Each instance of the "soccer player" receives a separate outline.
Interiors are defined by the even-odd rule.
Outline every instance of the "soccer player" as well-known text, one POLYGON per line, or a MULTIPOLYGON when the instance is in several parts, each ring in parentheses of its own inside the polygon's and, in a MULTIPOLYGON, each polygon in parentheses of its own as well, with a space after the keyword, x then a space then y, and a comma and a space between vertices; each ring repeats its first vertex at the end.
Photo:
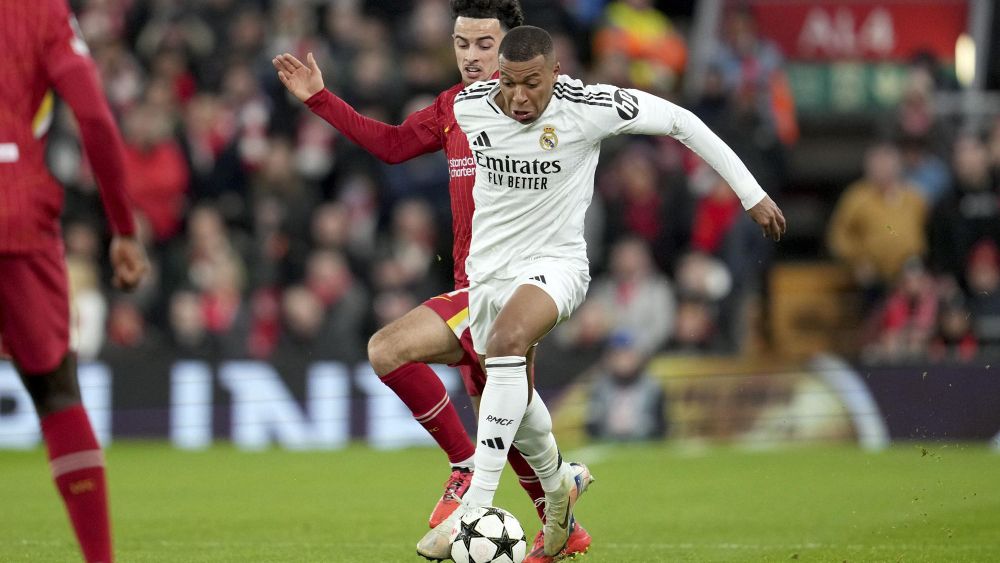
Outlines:
MULTIPOLYGON (((464 267, 471 237, 473 207, 472 190, 476 170, 467 138, 454 122, 454 97, 469 84, 495 76, 497 68, 497 49, 506 32, 524 23, 518 0, 451 0, 454 23, 453 44, 462 81, 439 95, 433 104, 409 116, 401 125, 392 126, 361 116, 343 100, 324 88, 323 76, 311 53, 304 64, 288 53, 272 60, 281 81, 299 100, 357 144, 387 163, 396 163, 443 149, 449 161, 453 227, 454 291, 430 299, 375 334, 368 345, 369 359, 379 378, 396 393, 446 453, 452 470, 443 494, 428 520, 433 529, 459 505, 455 498, 463 496, 471 481, 475 450, 441 382, 426 363, 441 363, 457 366, 475 406, 486 378, 471 342, 468 319, 468 281, 464 267)), ((509 459, 523 487, 538 508, 544 495, 537 478, 516 448, 509 451, 509 459)), ((573 553, 585 552, 592 539, 580 525, 574 527, 569 549, 573 553)))
POLYGON ((422 556, 442 559, 449 550, 447 533, 471 507, 491 506, 508 446, 515 442, 540 479, 545 495, 544 556, 562 559, 575 504, 592 479, 586 467, 562 462, 551 428, 551 417, 537 397, 532 398, 532 372, 526 369, 526 352, 583 301, 590 278, 583 231, 585 213, 591 200, 601 141, 610 136, 635 133, 676 137, 708 162, 732 187, 755 222, 776 242, 785 230, 785 218, 733 151, 689 111, 645 92, 605 85, 588 85, 560 74, 550 35, 538 27, 524 26, 511 30, 500 44, 500 78, 472 85, 455 97, 456 122, 471 140, 477 171, 473 193, 476 207, 467 269, 470 280, 470 311, 473 342, 486 367, 487 379, 480 403, 474 477, 460 508, 418 543, 422 556))
POLYGON ((97 71, 64 0, 37 0, 29 2, 0 2, 0 114, 0 340, 12 359, 39 415, 54 481, 64 503, 86 562, 111 562, 113 557, 103 454, 82 404, 73 353, 69 349, 69 310, 68 285, 59 223, 63 194, 44 164, 45 135, 52 116, 52 88, 69 106, 78 120, 83 145, 97 179, 106 213, 114 234, 110 249, 115 286, 129 291, 139 283, 148 268, 144 250, 134 236, 135 228, 124 184, 123 145, 100 86, 97 71))

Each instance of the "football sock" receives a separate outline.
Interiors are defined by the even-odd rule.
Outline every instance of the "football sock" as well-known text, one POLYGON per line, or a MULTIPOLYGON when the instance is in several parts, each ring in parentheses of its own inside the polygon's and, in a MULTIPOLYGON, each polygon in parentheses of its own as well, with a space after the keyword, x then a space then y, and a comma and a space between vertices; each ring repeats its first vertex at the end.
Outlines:
POLYGON ((461 469, 474 470, 474 455, 464 460, 457 462, 451 463, 452 469, 461 469))
POLYGON ((408 406, 416 421, 423 426, 446 454, 451 464, 461 466, 473 457, 475 449, 456 411, 442 382, 430 367, 421 363, 408 363, 379 378, 408 406))
POLYGON ((111 535, 103 454, 84 409, 80 404, 49 415, 41 419, 41 428, 47 448, 53 479, 65 505, 85 559, 89 563, 110 563, 112 559, 111 535))
POLYGON ((529 390, 526 367, 526 360, 524 356, 489 357, 486 361, 487 378, 480 402, 475 460, 475 471, 470 488, 463 498, 474 506, 490 506, 499 483, 501 474, 507 458, 507 453, 514 439, 527 405, 529 390))
POLYGON ((524 414, 522 422, 515 438, 517 447, 531 467, 538 478, 542 489, 548 492, 556 491, 560 487, 562 462, 556 442, 552 432, 552 423, 550 413, 541 398, 536 393, 533 397, 524 414))
MULTIPOLYGON (((518 477, 519 484, 533 502, 540 519, 544 520, 544 506, 537 500, 544 497, 544 492, 541 487, 539 478, 535 475, 534 471, 517 448, 515 440, 515 447, 510 448, 508 455, 508 461, 518 477)), ((537 395, 533 401, 537 399, 537 395)))

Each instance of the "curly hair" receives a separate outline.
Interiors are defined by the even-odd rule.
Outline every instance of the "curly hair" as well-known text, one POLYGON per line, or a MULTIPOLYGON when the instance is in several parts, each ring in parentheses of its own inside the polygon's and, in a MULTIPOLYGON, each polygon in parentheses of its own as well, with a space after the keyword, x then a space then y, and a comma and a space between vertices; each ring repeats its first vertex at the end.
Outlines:
POLYGON ((464 17, 482 19, 497 19, 505 31, 518 27, 524 23, 523 12, 519 0, 451 0, 450 4, 453 18, 464 17))

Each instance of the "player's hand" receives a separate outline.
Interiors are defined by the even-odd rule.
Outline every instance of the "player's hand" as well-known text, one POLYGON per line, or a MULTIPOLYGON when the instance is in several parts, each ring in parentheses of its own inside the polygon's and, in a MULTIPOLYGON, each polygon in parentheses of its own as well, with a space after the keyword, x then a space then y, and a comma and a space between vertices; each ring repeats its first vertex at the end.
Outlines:
POLYGON ((775 241, 779 241, 786 231, 786 221, 780 209, 769 196, 764 196, 766 197, 748 211, 750 217, 761 227, 766 238, 770 238, 775 241))
POLYGON ((113 277, 113 283, 116 288, 126 291, 132 291, 137 287, 149 270, 149 266, 143 245, 135 237, 123 236, 115 236, 112 240, 109 253, 114 272, 113 277))
POLYGON ((276 56, 272 61, 273 66, 277 69, 279 78, 286 88, 301 101, 303 102, 324 89, 324 83, 321 72, 311 52, 306 55, 306 65, 290 54, 286 53, 276 56))

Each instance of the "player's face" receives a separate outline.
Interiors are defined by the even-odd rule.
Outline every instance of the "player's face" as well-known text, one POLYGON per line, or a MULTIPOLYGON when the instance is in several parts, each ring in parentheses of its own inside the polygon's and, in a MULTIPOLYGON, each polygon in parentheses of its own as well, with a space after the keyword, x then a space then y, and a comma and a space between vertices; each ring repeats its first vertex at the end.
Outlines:
POLYGON ((453 37, 453 43, 458 67, 461 73, 463 83, 467 85, 480 80, 488 80, 496 72, 498 63, 497 58, 499 45, 504 35, 499 20, 494 19, 458 17, 455 22, 453 37))
POLYGON ((500 93, 503 109, 508 116, 523 124, 531 124, 544 112, 552 97, 555 83, 559 73, 559 64, 554 59, 548 60, 541 54, 528 61, 520 62, 507 61, 500 56, 500 93))

